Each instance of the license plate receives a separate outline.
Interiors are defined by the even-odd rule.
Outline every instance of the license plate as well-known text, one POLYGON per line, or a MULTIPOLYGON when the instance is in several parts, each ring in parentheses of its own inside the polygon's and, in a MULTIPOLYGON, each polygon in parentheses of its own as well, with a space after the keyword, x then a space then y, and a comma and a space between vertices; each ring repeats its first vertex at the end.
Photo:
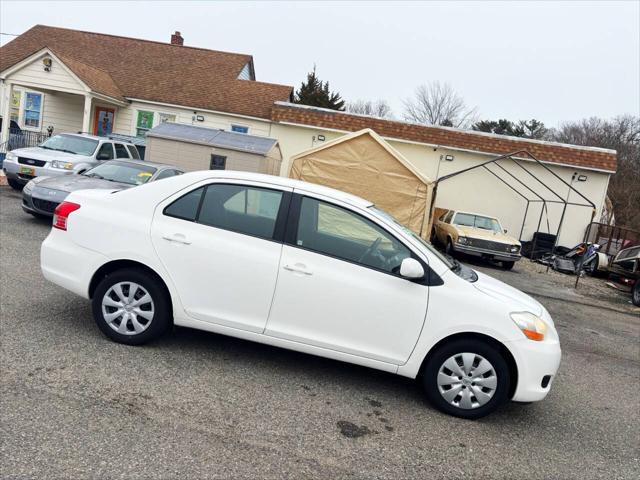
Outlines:
POLYGON ((34 176, 35 174, 35 169, 30 167, 20 167, 20 174, 22 174, 34 176))

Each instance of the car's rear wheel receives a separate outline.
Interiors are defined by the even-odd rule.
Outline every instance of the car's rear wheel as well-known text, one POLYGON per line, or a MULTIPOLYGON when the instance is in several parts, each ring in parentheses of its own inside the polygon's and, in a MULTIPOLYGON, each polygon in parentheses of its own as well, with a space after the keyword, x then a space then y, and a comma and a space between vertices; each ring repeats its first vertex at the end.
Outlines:
POLYGON ((100 330, 107 336, 117 342, 132 345, 137 345, 149 342, 161 336, 171 324, 171 315, 167 292, 161 281, 154 276, 137 269, 123 269, 110 274, 104 277, 97 286, 92 299, 93 316, 100 330))
POLYGON ((634 285, 632 292, 632 303, 636 306, 640 306, 640 279, 637 279, 634 285))
POLYGON ((511 270, 514 266, 515 262, 513 261, 502 261, 502 267, 506 270, 511 270))
POLYGON ((20 191, 23 189, 24 185, 16 180, 14 179, 8 178, 7 181, 10 187, 15 190, 20 191))
POLYGON ((510 381, 509 368, 501 353, 489 344, 477 339, 458 339, 445 344, 437 349, 430 357, 422 373, 422 383, 429 401, 437 408, 447 414, 468 419, 480 418, 492 412, 508 400, 510 381))

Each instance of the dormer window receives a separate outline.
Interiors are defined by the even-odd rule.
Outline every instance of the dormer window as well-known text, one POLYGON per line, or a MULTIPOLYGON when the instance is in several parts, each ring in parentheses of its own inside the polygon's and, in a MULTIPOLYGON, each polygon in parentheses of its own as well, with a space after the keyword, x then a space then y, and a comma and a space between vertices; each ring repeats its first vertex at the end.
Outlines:
POLYGON ((252 76, 252 72, 251 68, 250 63, 247 63, 243 68, 240 73, 238 77, 238 79, 243 80, 253 80, 252 76))

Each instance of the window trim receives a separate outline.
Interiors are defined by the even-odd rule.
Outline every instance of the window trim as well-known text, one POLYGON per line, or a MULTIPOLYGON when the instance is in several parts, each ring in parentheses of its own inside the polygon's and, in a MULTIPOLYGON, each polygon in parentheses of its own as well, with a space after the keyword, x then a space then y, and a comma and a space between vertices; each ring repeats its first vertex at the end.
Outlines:
POLYGON ((270 186, 265 186, 258 184, 239 183, 226 182, 212 182, 203 184, 199 184, 193 188, 187 187, 189 190, 174 198, 162 209, 162 215, 171 218, 197 224, 203 227, 217 229, 230 232, 237 234, 268 241, 272 241, 280 244, 284 243, 284 238, 288 220, 292 194, 292 190, 284 190, 270 186), (199 218, 206 193, 209 186, 230 186, 250 188, 273 191, 282 194, 279 208, 276 216, 273 234, 270 238, 218 226, 209 225, 199 222, 199 218), (171 205, 185 196, 201 188, 203 189, 196 212, 195 220, 190 220, 185 218, 167 214, 166 211, 171 205))
POLYGON ((284 244, 299 249, 348 263, 377 272, 410 282, 428 286, 442 285, 443 281, 439 277, 420 256, 415 253, 414 249, 385 226, 353 209, 323 198, 294 191, 289 209, 289 217, 287 223, 287 227, 284 236, 284 244), (320 202, 325 203, 349 212, 374 224, 381 229, 408 250, 410 254, 410 258, 416 259, 423 267, 425 274, 423 278, 419 279, 409 279, 395 273, 360 263, 356 261, 336 256, 297 244, 296 240, 298 229, 302 203, 304 197, 320 202))

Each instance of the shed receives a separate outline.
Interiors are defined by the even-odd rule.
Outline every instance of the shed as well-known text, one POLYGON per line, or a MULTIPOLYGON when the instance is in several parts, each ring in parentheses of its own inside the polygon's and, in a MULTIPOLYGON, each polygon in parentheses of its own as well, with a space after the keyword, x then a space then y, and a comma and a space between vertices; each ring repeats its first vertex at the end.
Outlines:
POLYGON ((341 137, 319 147, 302 152, 292 157, 289 177, 335 188, 368 199, 393 216, 400 222, 427 240, 430 232, 430 213, 433 182, 412 166, 409 161, 372 130, 364 129, 341 137))
POLYGON ((282 159, 282 154, 277 140, 270 138, 181 124, 165 122, 147 132, 145 160, 179 166, 187 171, 214 169, 238 170, 275 175, 279 175, 282 159))

